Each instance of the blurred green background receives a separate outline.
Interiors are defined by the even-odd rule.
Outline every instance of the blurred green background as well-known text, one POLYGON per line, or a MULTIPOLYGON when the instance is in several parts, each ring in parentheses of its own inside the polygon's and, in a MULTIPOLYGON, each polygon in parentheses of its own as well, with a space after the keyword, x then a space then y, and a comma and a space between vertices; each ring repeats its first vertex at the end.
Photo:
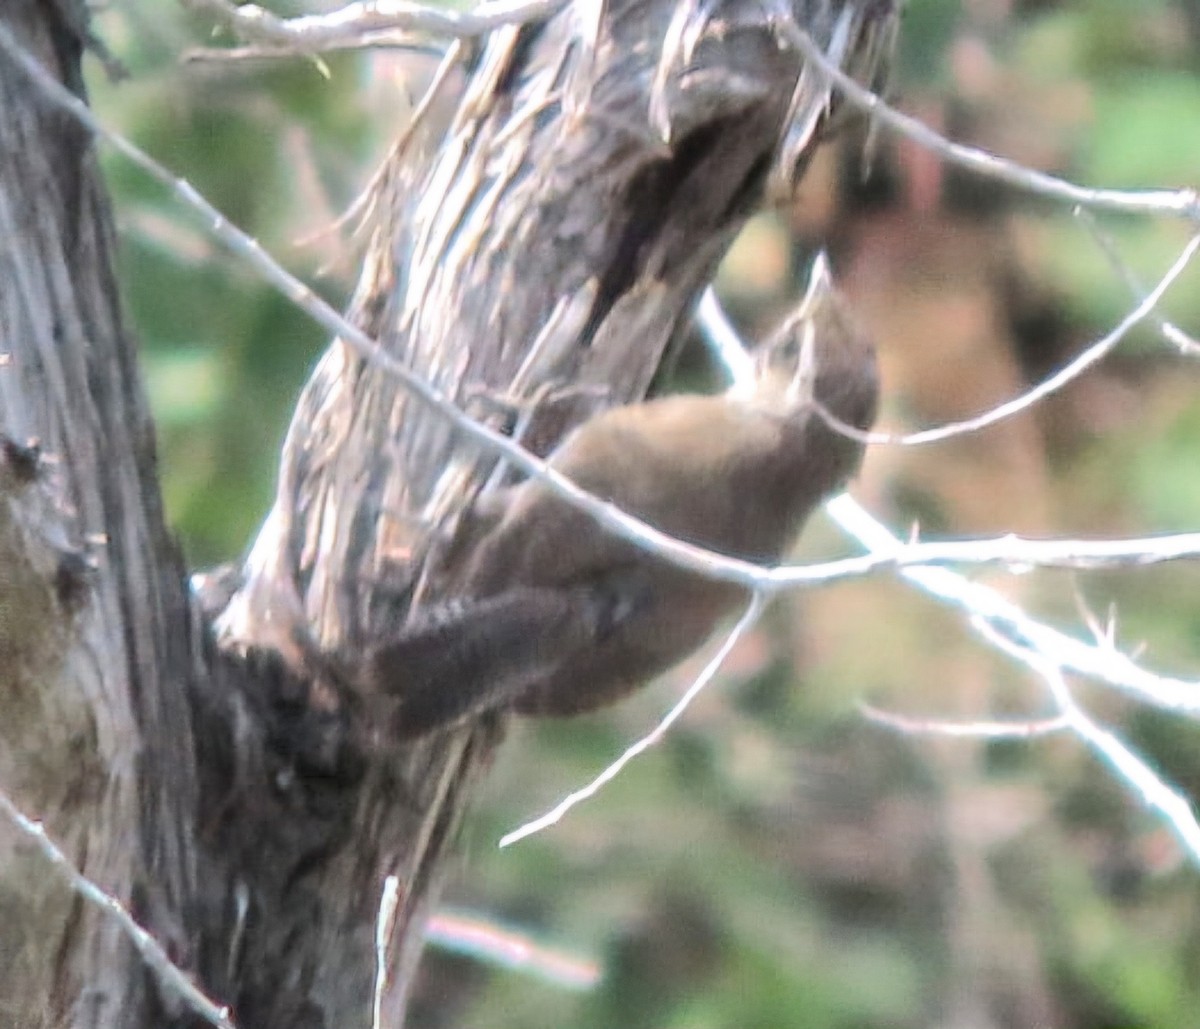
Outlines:
MULTIPOLYGON (((652 724, 698 663, 609 713, 571 723, 516 727, 467 826, 447 901, 531 934, 554 951, 600 962, 605 977, 591 990, 432 951, 410 1021, 413 1026, 908 1029, 1195 1027, 1200 1007, 1200 876, 1164 829, 1072 739, 1000 743, 904 738, 864 722, 858 700, 924 718, 1020 717, 1049 710, 1037 683, 972 640, 954 615, 884 577, 811 592, 777 606, 672 736, 554 830, 500 853, 497 837, 589 778, 652 724)), ((886 428, 902 431, 975 414, 1024 390, 1106 331, 1131 307, 1131 294, 1072 212, 955 171, 909 144, 884 139, 866 170, 853 132, 825 148, 791 206, 756 218, 730 255, 719 282, 731 310, 750 331, 766 328, 794 299, 811 249, 827 244, 839 277, 880 343, 886 428)), ((97 29, 133 76, 116 85, 89 68, 94 104, 104 118, 175 170, 336 305, 354 286, 356 246, 333 226, 404 122, 434 59, 411 52, 238 64, 180 64, 183 50, 210 41, 210 27, 161 0, 124 0, 97 13, 97 29)), ((893 91, 904 108, 951 135, 1089 185, 1195 187, 1200 173, 1200 10, 1194 0, 910 0, 893 91)), ((272 496, 277 451, 298 390, 325 341, 321 331, 213 242, 186 210, 117 157, 103 155, 123 237, 123 281, 157 418, 167 507, 196 569, 239 555, 272 496)), ((958 535, 999 533, 1117 535, 1195 528, 1200 514, 1200 417, 1196 365, 1147 324, 1099 367, 1027 415, 940 445, 873 448, 854 493, 895 527, 958 535)), ((1194 565, 1113 573, 977 574, 1044 618, 1084 633, 1084 612, 1117 612, 1120 645, 1145 644, 1148 664, 1186 676, 1200 666, 1200 614, 1194 565)), ((1152 713, 1097 686, 1079 695, 1193 797, 1200 783, 1200 731, 1179 717, 1152 713)), ((1103 217, 1102 224, 1140 279, 1152 285, 1187 239, 1189 226, 1166 218, 1103 217)), ((1200 288, 1190 271, 1166 303, 1169 317, 1200 333, 1200 288)), ((808 556, 844 549, 833 527, 815 523, 802 546, 808 556)))

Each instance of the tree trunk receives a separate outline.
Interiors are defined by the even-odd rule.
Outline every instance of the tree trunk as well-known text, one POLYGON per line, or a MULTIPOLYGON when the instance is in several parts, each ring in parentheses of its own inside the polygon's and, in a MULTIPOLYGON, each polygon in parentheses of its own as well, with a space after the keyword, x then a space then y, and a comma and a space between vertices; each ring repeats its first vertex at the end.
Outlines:
MULTIPOLYGON (((122 330, 113 277, 111 227, 87 136, 3 58, 0 62, 0 349, 0 429, 18 445, 34 435, 58 461, 29 476, 30 454, 10 444, 0 465, 0 683, 5 711, 0 785, 47 826, 78 867, 124 902, 244 1029, 354 1029, 371 1025, 375 914, 383 877, 398 876, 401 898, 390 937, 384 1025, 399 1025, 440 870, 472 791, 504 733, 504 714, 402 744, 365 724, 372 699, 300 670, 303 640, 335 653, 389 639, 415 610, 451 597, 456 561, 430 561, 452 520, 495 477, 497 461, 340 341, 333 342, 300 399, 283 455, 276 501, 244 569, 207 579, 201 600, 220 637, 196 629, 177 552, 163 526, 150 427, 130 337, 122 330), (95 574, 81 573, 77 552, 100 533, 95 574)), ((792 16, 826 46, 845 11, 846 63, 872 79, 893 5, 875 0, 798 0, 792 9, 732 0, 714 14, 674 0, 626 0, 592 8, 573 4, 545 25, 502 28, 481 44, 449 132, 430 155, 397 163, 350 316, 444 395, 501 427, 496 398, 535 404, 522 442, 541 454, 596 406, 641 398, 668 348, 686 332, 692 304, 774 172, 786 179, 808 159, 829 95, 817 76, 802 76, 805 103, 792 103, 801 61, 776 35, 770 20, 792 16)), ((195 1023, 180 999, 157 990, 113 921, 81 905, 17 839, 2 834, 6 928, 0 989, 18 1025, 140 1026, 195 1023)), ((7 3, 1 23, 77 92, 83 0, 7 3)))
MULTIPOLYGON (((182 944, 195 882, 193 731, 185 687, 192 672, 188 607, 180 555, 165 528, 156 474, 153 431, 137 366, 135 344, 122 322, 117 290, 112 220, 89 136, 73 119, 40 95, 22 72, 0 56, 0 379, 0 629, 0 785, 29 815, 41 819, 77 867, 123 902, 139 909, 146 924, 169 946, 182 944), (25 446, 36 437, 44 458, 25 446)), ((139 1026, 149 1015, 142 962, 111 917, 81 903, 6 822, 0 824, 0 904, 5 915, 0 956, 0 1004, 6 1024, 17 1026, 139 1026)), ((6 3, 0 22, 63 83, 81 96, 82 7, 26 2, 6 3)))

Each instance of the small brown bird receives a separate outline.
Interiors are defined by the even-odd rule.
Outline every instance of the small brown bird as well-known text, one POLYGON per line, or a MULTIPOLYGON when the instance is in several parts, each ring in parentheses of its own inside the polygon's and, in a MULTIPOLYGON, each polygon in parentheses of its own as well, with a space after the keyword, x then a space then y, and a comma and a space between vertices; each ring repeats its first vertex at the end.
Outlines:
MULTIPOLYGON (((679 567, 608 531, 533 478, 500 495, 502 515, 479 538, 462 577, 472 598, 407 627, 400 637, 366 656, 363 684, 401 698, 395 729, 400 736, 416 736, 489 708, 508 707, 526 715, 570 715, 610 704, 689 656, 747 602, 745 589, 679 567)), ((719 395, 677 395, 611 409, 582 424, 552 453, 549 464, 579 485, 676 538, 722 554, 768 565, 779 562, 816 506, 858 471, 864 444, 830 423, 817 407, 854 430, 868 431, 875 418, 878 390, 874 348, 858 330, 820 259, 803 303, 773 337, 756 350, 754 378, 719 395)))

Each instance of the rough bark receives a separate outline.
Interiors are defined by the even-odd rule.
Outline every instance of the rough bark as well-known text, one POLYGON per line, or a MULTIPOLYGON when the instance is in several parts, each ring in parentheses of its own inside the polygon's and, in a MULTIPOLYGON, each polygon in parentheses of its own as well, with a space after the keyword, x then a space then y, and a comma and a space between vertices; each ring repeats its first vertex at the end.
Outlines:
MULTIPOLYGON (((191 668, 189 622, 180 557, 164 526, 156 475, 153 433, 136 362, 136 349, 121 320, 115 277, 112 222, 88 133, 48 101, 6 59, 0 59, 0 367, 0 432, 9 441, 0 471, 0 785, 28 814, 42 820, 80 870, 141 914, 163 940, 183 939, 173 922, 187 911, 173 902, 193 893, 191 814, 195 807, 191 721, 183 687, 191 668), (20 446, 38 439, 45 459, 20 462, 20 446)), ((0 961, 0 994, 5 1025, 140 1026, 147 1009, 140 961, 111 919, 86 906, 47 870, 45 861, 5 825, 0 825, 0 908, 4 916, 0 961)), ((80 74, 82 7, 29 2, 5 3, 0 22, 63 83, 82 95, 80 74)))
MULTIPOLYGON (((87 137, 0 59, 0 240, 0 350, 13 356, 0 370, 0 428, 17 442, 36 435, 62 462, 30 483, 0 462, 1 783, 48 824, 83 870, 126 902, 246 1029, 353 1029, 370 1025, 376 902, 384 875, 399 877, 401 901, 392 934, 385 1024, 398 1024, 440 871, 473 788, 504 733, 503 714, 401 745, 366 724, 372 699, 298 671, 297 640, 337 652, 386 639, 416 608, 444 601, 457 589, 455 560, 430 561, 461 511, 496 474, 495 460, 336 340, 302 394, 283 455, 277 500, 244 569, 210 579, 201 599, 220 636, 194 632, 179 559, 162 524, 149 423, 134 357, 114 296, 110 225, 87 137), (62 560, 92 532, 107 537, 86 603, 62 587, 62 560)), ((414 371, 459 403, 504 426, 493 399, 539 400, 523 441, 541 453, 596 406, 641 398, 732 237, 760 200, 770 173, 805 160, 824 109, 825 86, 813 78, 809 130, 796 141, 793 92, 802 63, 773 30, 772 19, 793 17, 825 45, 843 8, 852 9, 846 62, 873 75, 879 29, 895 12, 881 0, 798 0, 793 8, 733 0, 714 11, 666 0, 625 0, 594 8, 595 28, 580 23, 586 5, 573 5, 545 25, 501 29, 481 44, 448 134, 428 156, 393 168, 389 207, 368 254, 351 316, 414 371)), ((109 921, 82 908, 26 854, 6 864, 0 895, 20 916, 0 982, 22 1024, 46 1013, 47 997, 63 997, 51 1024, 145 1026, 196 1022, 174 999, 143 988, 145 974, 109 921)), ((77 91, 81 4, 9 3, 0 18, 77 91)))

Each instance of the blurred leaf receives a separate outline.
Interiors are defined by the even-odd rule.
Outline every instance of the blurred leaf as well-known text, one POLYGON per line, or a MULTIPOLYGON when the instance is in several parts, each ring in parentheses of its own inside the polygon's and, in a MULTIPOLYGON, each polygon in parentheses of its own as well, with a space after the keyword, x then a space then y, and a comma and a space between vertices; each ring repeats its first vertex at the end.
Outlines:
POLYGON ((214 354, 210 351, 173 348, 160 354, 147 354, 144 364, 147 376, 147 384, 161 411, 160 424, 169 429, 186 426, 212 416, 221 395, 220 370, 214 354))
POLYGON ((1131 465, 1131 487, 1150 528, 1161 531, 1179 531, 1195 525, 1200 506, 1200 477, 1195 474, 1197 453, 1200 446, 1200 403, 1192 403, 1163 431, 1144 441, 1131 465))
POLYGON ((1195 185, 1200 167, 1200 133, 1193 130, 1200 122, 1200 80, 1191 72, 1147 71, 1108 82, 1096 89, 1096 118, 1083 168, 1086 183, 1114 188, 1178 187, 1195 185))

